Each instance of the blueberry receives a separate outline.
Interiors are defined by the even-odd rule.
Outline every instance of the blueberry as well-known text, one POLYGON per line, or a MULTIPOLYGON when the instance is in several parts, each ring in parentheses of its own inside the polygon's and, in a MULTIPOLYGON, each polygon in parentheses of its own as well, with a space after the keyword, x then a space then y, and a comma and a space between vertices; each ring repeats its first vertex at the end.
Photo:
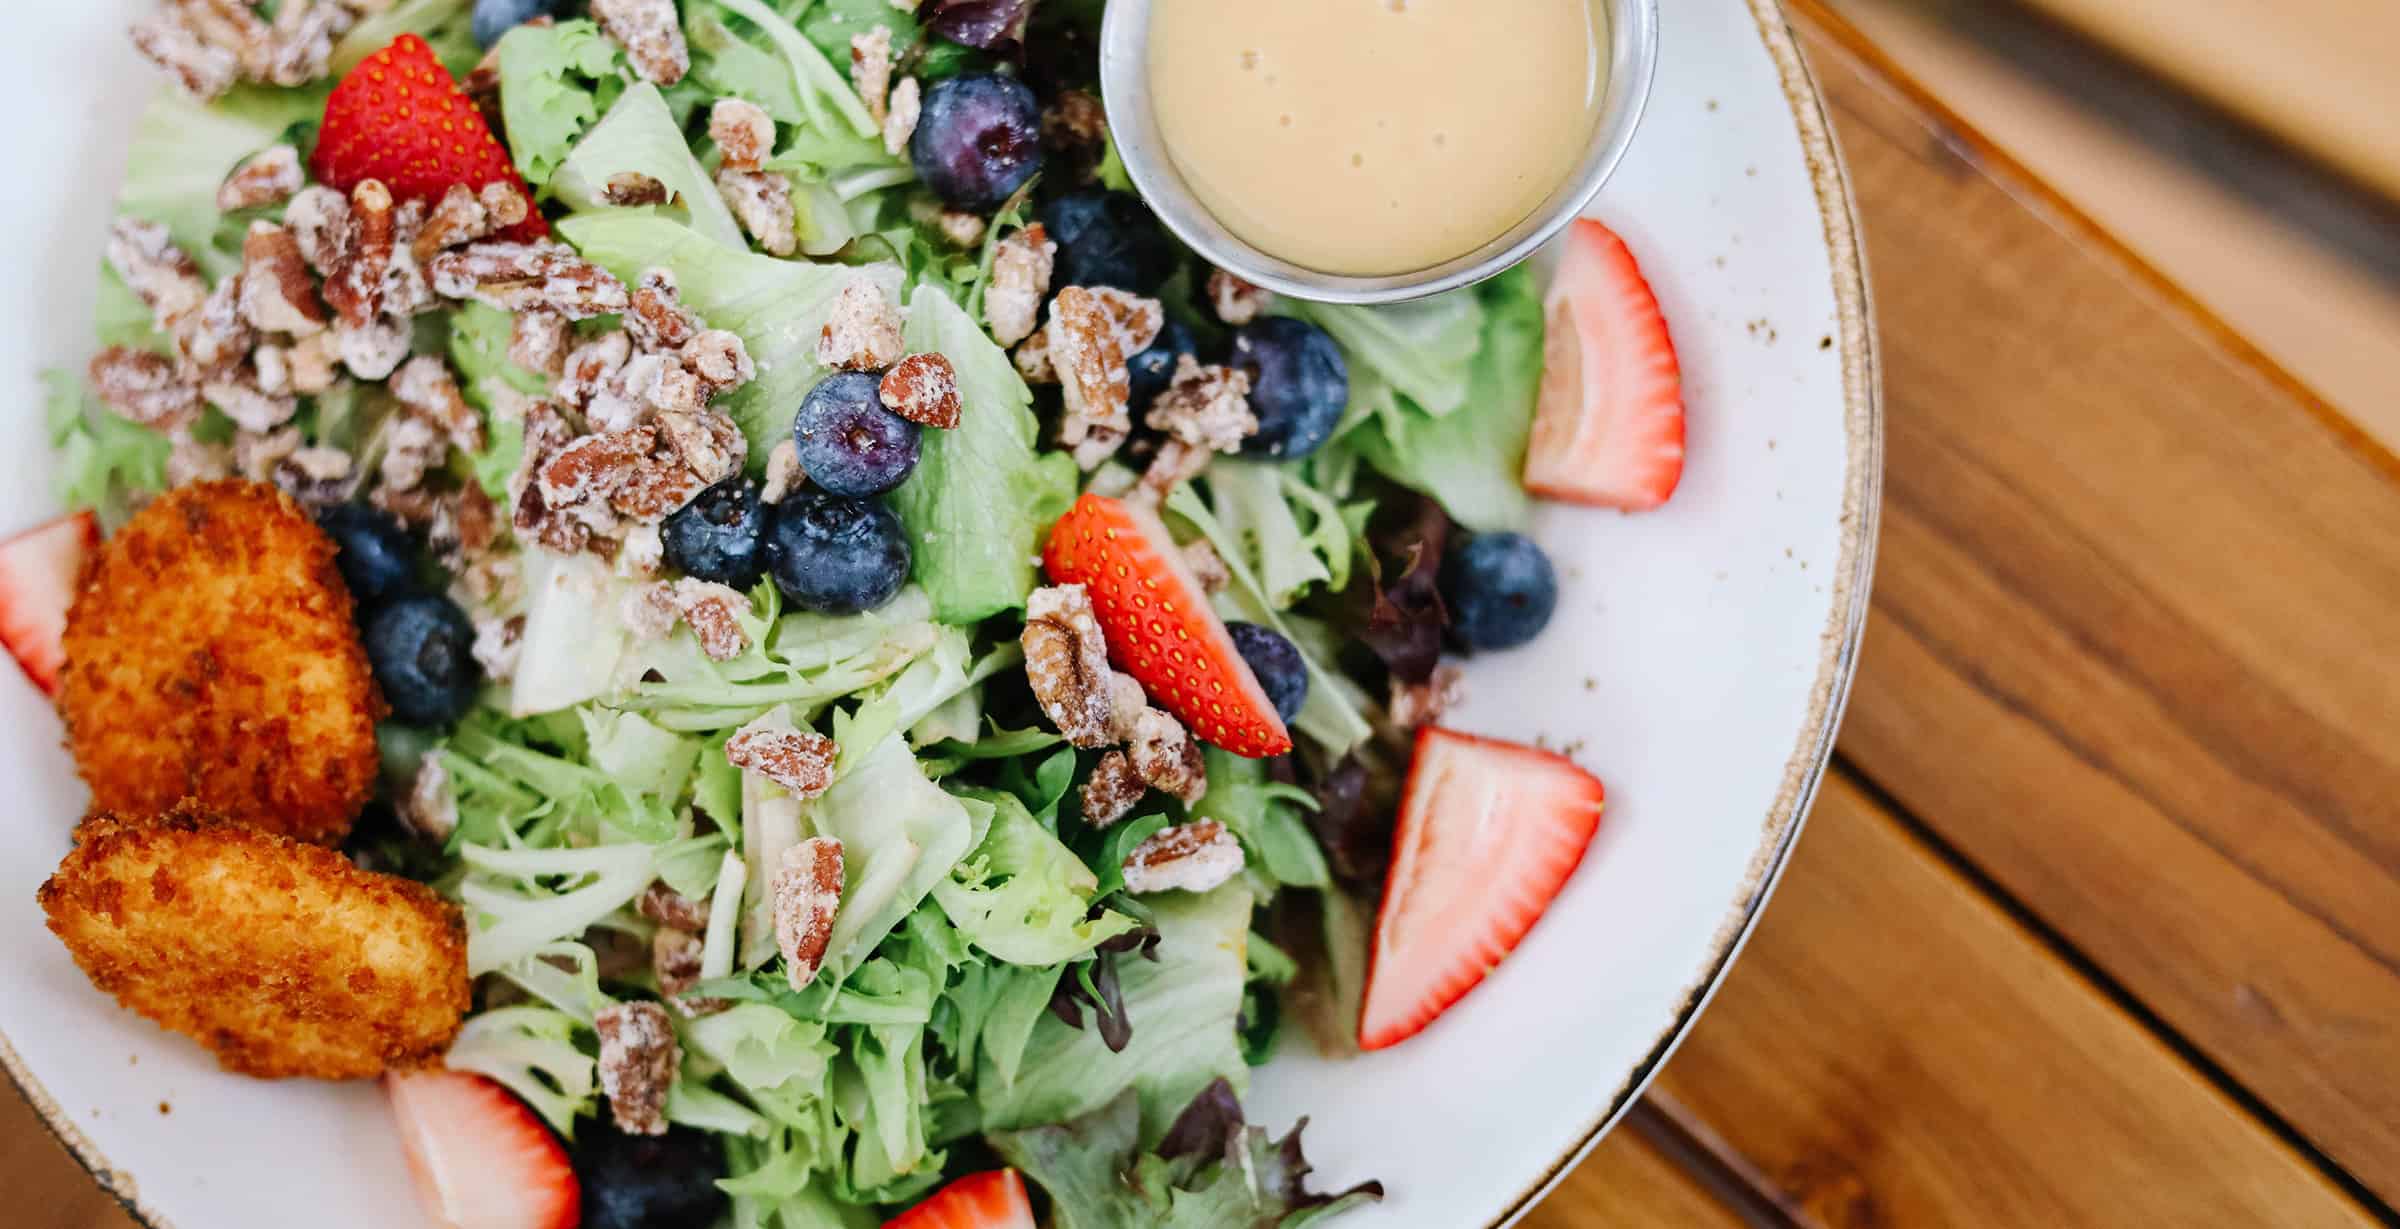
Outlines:
POLYGON ((1131 377, 1131 408, 1137 420, 1159 393, 1170 385, 1180 355, 1189 354, 1197 357, 1199 345, 1192 329, 1170 318, 1164 325, 1152 346, 1131 358, 1128 364, 1131 377))
POLYGON ((728 1198, 715 1184, 727 1174, 722 1148, 708 1132, 675 1125, 662 1136, 635 1136, 619 1131, 604 1118, 579 1124, 572 1159, 582 1190, 582 1229, 667 1229, 714 1224, 728 1209, 728 1198))
POLYGON ((778 508, 768 528, 764 550, 769 574, 786 598, 805 609, 830 614, 851 614, 882 607, 906 584, 911 568, 911 550, 899 519, 878 501, 844 498, 813 490, 792 494, 778 508))
POLYGON ((1310 684, 1305 663, 1297 647, 1288 639, 1270 628, 1245 622, 1232 622, 1226 627, 1236 647, 1267 693, 1281 719, 1288 724, 1296 718, 1308 696, 1310 684))
POLYGON ((915 468, 921 454, 920 426, 892 412, 881 403, 879 376, 870 373, 839 372, 823 380, 807 395, 795 418, 794 431, 801 470, 816 487, 836 495, 857 498, 881 494, 901 484, 915 468))
POLYGON ((479 47, 488 49, 512 29, 538 17, 556 17, 567 5, 561 0, 475 0, 472 17, 472 33, 479 47))
POLYGON ((1000 206, 1043 166, 1040 136, 1040 107, 1032 90, 1019 80, 993 73, 949 78, 933 85, 924 95, 918 124, 910 144, 911 159, 922 182, 949 206, 984 213, 1000 206))
POLYGON ((398 520, 382 510, 363 504, 339 504, 320 512, 317 523, 337 546, 336 565, 356 601, 364 607, 406 590, 415 578, 416 544, 398 520))
POLYGON ((1540 634, 1555 612, 1559 591, 1552 562, 1538 545, 1516 532, 1479 535, 1445 559, 1439 585, 1457 633, 1471 649, 1505 649, 1525 644, 1540 634))
POLYGON ((661 528, 665 563, 689 576, 747 591, 764 575, 763 540, 765 517, 758 486, 738 474, 706 490, 689 504, 666 518, 661 528))
POLYGON ((1052 284, 1056 286, 1110 286, 1140 295, 1154 295, 1176 270, 1177 251, 1145 203, 1133 194, 1094 188, 1074 192, 1050 202, 1040 214, 1050 238, 1059 244, 1052 284))
POLYGON ((476 635, 467 617, 447 597, 419 594, 396 599, 373 614, 366 625, 364 641, 372 670, 396 719, 405 724, 430 727, 446 725, 464 715, 474 702, 482 671, 471 650, 476 635))
POLYGON ((1349 402, 1349 380, 1346 362, 1337 343, 1319 327, 1292 317, 1264 317, 1236 331, 1230 365, 1249 374, 1251 382, 1250 405, 1261 429, 1244 444, 1244 453, 1286 460, 1301 458, 1317 450, 1332 435, 1349 402))

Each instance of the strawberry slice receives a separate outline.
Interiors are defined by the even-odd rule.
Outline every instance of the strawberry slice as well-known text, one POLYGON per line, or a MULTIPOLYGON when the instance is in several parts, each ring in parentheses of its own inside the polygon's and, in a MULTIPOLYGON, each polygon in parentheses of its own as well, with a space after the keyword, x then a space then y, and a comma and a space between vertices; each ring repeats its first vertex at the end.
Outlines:
POLYGON ((1259 759, 1284 754, 1294 745, 1272 701, 1241 654, 1162 523, 1144 506, 1086 493, 1052 531, 1045 552, 1046 571, 1055 583, 1086 585, 1113 661, 1147 689, 1151 702, 1177 717, 1201 739, 1238 755, 1259 759))
POLYGON ((1564 258, 1548 296, 1544 375, 1524 473, 1526 488, 1547 499, 1642 511, 1663 505, 1677 488, 1684 468, 1686 418, 1678 359, 1658 302, 1632 254, 1620 238, 1596 220, 1580 219, 1566 233, 1564 258))
POLYGON ((495 1082, 474 1074, 438 1070, 388 1076, 384 1082, 423 1207, 437 1229, 576 1229, 582 1213, 580 1184, 563 1147, 532 1110, 495 1082))
POLYGON ((1393 862, 1378 920, 1360 1026, 1361 1049, 1384 1049, 1412 1037, 1478 985, 1516 946, 1554 899, 1582 859, 1598 826, 1605 795, 1602 783, 1563 757, 1548 751, 1429 727, 1420 732, 1397 826, 1393 862))
POLYGON ((953 1182, 901 1216, 886 1223, 883 1229, 1036 1229, 1027 1189, 1019 1173, 1014 1168, 971 1175, 953 1182))
MULTIPOLYGON (((407 33, 363 61, 338 84, 329 96, 311 166, 315 179, 346 192, 368 178, 382 181, 397 200, 438 201, 453 184, 479 190, 495 182, 511 183, 532 202, 523 180, 482 114, 420 36, 407 33)), ((528 242, 549 234, 548 224, 535 209, 503 238, 528 242)))
POLYGON ((34 684, 53 698, 58 694, 64 657, 61 638, 85 556, 101 541, 96 518, 88 510, 52 521, 0 544, 0 639, 34 684))

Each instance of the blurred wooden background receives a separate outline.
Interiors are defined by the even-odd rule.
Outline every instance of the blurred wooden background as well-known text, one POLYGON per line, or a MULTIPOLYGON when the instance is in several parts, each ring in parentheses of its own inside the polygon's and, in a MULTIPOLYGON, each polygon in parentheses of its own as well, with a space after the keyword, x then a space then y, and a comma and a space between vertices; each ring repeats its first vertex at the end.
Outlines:
MULTIPOLYGON (((1784 885, 1733 977, 1645 1106, 1527 1222, 1535 1227, 2357 1225, 2400 1221, 2400 441, 2400 5, 2388 0, 1793 0, 1860 194, 1885 336, 1890 478, 1875 613, 1841 754, 1784 885)), ((28 1227, 127 1227, 16 1099, 0 1096, 0 1183, 28 1227)))

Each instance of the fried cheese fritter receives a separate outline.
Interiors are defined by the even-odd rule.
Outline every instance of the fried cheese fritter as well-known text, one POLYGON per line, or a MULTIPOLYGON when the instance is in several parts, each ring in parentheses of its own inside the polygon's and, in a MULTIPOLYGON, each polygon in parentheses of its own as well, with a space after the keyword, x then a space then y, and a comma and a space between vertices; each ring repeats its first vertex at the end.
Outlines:
POLYGON ((378 764, 373 727, 383 711, 329 539, 291 499, 267 484, 227 481, 187 486, 156 499, 101 546, 78 586, 64 635, 66 663, 59 705, 74 756, 100 810, 139 815, 158 814, 188 797, 238 822, 320 844, 338 843, 373 790, 378 764))
POLYGON ((51 927, 96 986, 151 1021, 199 1041, 230 1071, 263 1078, 360 1079, 439 1061, 470 1007, 465 928, 459 912, 420 883, 361 870, 334 851, 242 826, 186 804, 151 821, 97 813, 78 829, 76 846, 37 895, 51 927))

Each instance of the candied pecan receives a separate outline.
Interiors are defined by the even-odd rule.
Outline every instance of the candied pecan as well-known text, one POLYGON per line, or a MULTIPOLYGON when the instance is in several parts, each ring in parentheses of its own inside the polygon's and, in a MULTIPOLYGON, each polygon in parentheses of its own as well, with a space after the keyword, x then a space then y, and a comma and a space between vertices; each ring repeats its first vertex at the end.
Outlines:
POLYGON ((1060 91, 1041 117, 1041 141, 1047 153, 1048 176, 1054 176, 1058 183, 1074 188, 1091 182, 1104 159, 1109 134, 1103 104, 1097 96, 1085 90, 1069 89, 1060 91))
POLYGON ((632 340, 626 331, 616 330, 602 335, 577 347, 567 355, 561 378, 553 391, 560 401, 580 413, 591 415, 593 404, 607 393, 632 355, 632 340))
POLYGON ((705 949, 704 941, 699 935, 671 926, 663 926, 654 933, 652 948, 652 970, 659 992, 678 1011, 688 1018, 720 1013, 731 1005, 726 999, 689 997, 687 992, 700 981, 705 949))
POLYGON ((291 391, 312 395, 329 391, 338 383, 340 359, 336 337, 332 333, 321 332, 298 339, 284 349, 291 391))
POLYGON ((1118 822, 1146 797, 1150 788, 1124 750, 1110 750, 1097 764, 1082 793, 1083 818, 1092 826, 1105 828, 1118 822))
POLYGON ((798 250, 797 216, 788 179, 779 174, 768 172, 744 172, 727 167, 718 171, 715 181, 722 197, 745 231, 773 256, 790 257, 798 250))
POLYGON ((663 88, 677 84, 690 71, 690 53, 674 0, 592 0, 591 14, 605 34, 623 48, 637 75, 663 88))
POLYGON ((747 445, 739 427, 724 413, 713 411, 663 412, 654 420, 659 442, 707 486, 736 475, 747 456, 747 445))
POLYGON ((1050 355, 1061 382, 1066 412, 1061 420, 1060 439, 1086 471, 1096 468, 1120 447, 1131 431, 1129 358, 1150 346, 1164 324, 1161 304, 1110 288, 1067 287, 1054 300, 1047 330, 1050 355))
POLYGON ((454 445, 471 453, 483 448, 484 436, 481 415, 466 400, 446 360, 430 355, 413 358, 397 371, 390 384, 394 396, 406 409, 431 421, 446 434, 454 445))
POLYGON ((1148 426, 1187 443, 1218 452, 1236 452, 1245 440, 1256 433, 1259 425, 1247 401, 1251 382, 1248 373, 1228 366, 1202 366, 1189 354, 1180 355, 1169 387, 1159 393, 1145 419, 1148 426))
POLYGON ((162 332, 174 333, 177 321, 200 308, 211 292, 196 263, 174 243, 169 231, 162 225, 123 216, 114 222, 106 248, 106 259, 121 281, 150 308, 155 326, 162 332))
POLYGON ((683 366, 701 381, 711 395, 730 391, 747 384, 756 377, 757 368, 741 338, 731 331, 708 329, 695 334, 682 348, 679 356, 683 366))
POLYGON ((395 799, 395 810, 404 828, 423 841, 437 845, 446 842, 456 828, 459 817, 452 781, 441 753, 432 750, 421 755, 409 788, 395 799))
POLYGON ((355 13, 336 0, 284 0, 276 14, 264 70, 259 75, 268 83, 288 87, 302 86, 328 75, 336 39, 355 23, 355 13))
POLYGON ((622 207, 636 207, 668 204, 674 195, 662 181, 642 173, 627 171, 612 175, 604 185, 602 195, 607 204, 622 207))
MULTIPOLYGON (((738 171, 757 172, 774 153, 775 125, 771 116, 756 104, 742 99, 729 97, 718 100, 711 109, 709 132, 722 153, 724 166, 738 171)), ((888 27, 878 26, 877 30, 889 45, 888 27)))
POLYGON ((884 146, 889 156, 898 157, 908 150, 912 136, 921 118, 922 102, 921 84, 914 76, 900 81, 891 92, 888 104, 888 113, 880 124, 884 146))
POLYGON ((995 248, 993 270, 984 303, 985 320, 998 343, 1011 347, 1034 333, 1041 304, 1049 293, 1058 247, 1041 223, 1034 223, 1001 239, 995 248))
POLYGON ((1058 384, 1059 378, 1051 357, 1047 331, 1037 331, 1016 346, 1012 354, 1012 362, 1022 379, 1032 385, 1058 384))
POLYGON ((665 268, 653 268, 643 273, 630 295, 629 306, 624 314, 623 324, 636 347, 642 351, 663 352, 678 350, 700 332, 702 326, 696 316, 680 302, 678 284, 673 274, 665 268))
POLYGON ((1182 547, 1180 551, 1186 566, 1205 593, 1212 596, 1225 590, 1232 582, 1230 570, 1223 558, 1205 538, 1197 538, 1182 547))
POLYGON ((475 300, 511 312, 537 308, 553 310, 577 320, 625 312, 631 300, 627 289, 617 278, 564 245, 548 241, 530 243, 487 241, 437 255, 427 266, 434 290, 446 298, 475 300))
POLYGON ((232 51, 207 44, 171 11, 155 15, 131 27, 131 39, 140 52, 174 77, 187 93, 203 101, 214 100, 232 87, 241 75, 241 63, 232 51))
POLYGON ((1202 820, 1162 829, 1136 846, 1123 861, 1125 890, 1139 895, 1174 890, 1206 892, 1228 881, 1243 870, 1246 861, 1239 842, 1216 820, 1202 820))
POLYGON ((680 893, 662 881, 652 883, 636 901, 636 910, 642 916, 661 925, 697 932, 704 930, 708 924, 710 904, 705 898, 696 900, 680 893))
POLYGON ((353 221, 349 198, 344 194, 323 184, 306 188, 293 198, 285 210, 284 223, 292 232, 311 270, 322 277, 330 277, 346 254, 350 243, 349 234, 353 221))
POLYGON ((1204 756, 1199 746, 1179 720, 1157 708, 1144 707, 1135 721, 1135 728, 1128 749, 1133 767, 1146 783, 1189 804, 1197 801, 1207 790, 1204 756))
POLYGON ((627 628, 643 639, 657 639, 671 632, 679 620, 689 624, 704 653, 713 661, 730 661, 748 651, 751 642, 739 619, 751 609, 747 598, 729 587, 687 578, 677 581, 652 583, 628 596, 619 614, 627 628))
POLYGON ((179 487, 197 482, 213 481, 230 477, 232 473, 232 453, 228 446, 195 440, 179 429, 173 435, 165 469, 166 481, 170 487, 179 487))
POLYGON ((851 81, 873 122, 879 128, 887 121, 894 66, 894 59, 891 28, 878 23, 868 31, 853 35, 850 41, 851 81))
POLYGON ((216 198, 217 209, 226 212, 265 207, 289 200, 304 186, 305 178, 296 147, 288 143, 274 146, 244 161, 219 187, 216 198))
POLYGON ((300 449, 304 443, 301 431, 295 425, 263 432, 237 431, 233 442, 232 461, 235 471, 252 481, 265 482, 270 480, 276 467, 300 449))
POLYGON ((438 204, 433 207, 409 247, 417 261, 428 261, 442 251, 485 239, 524 222, 529 214, 528 202, 513 184, 496 181, 477 192, 462 184, 452 184, 438 204))
POLYGON ((1256 319, 1270 298, 1268 291, 1222 269, 1212 269, 1206 281, 1208 297, 1219 319, 1229 326, 1245 325, 1256 319))
POLYGON ((799 797, 812 798, 822 794, 833 785, 838 747, 831 739, 811 731, 799 730, 746 729, 730 738, 725 749, 728 761, 738 768, 757 773, 799 797))
POLYGON ((806 481, 799 462, 796 442, 788 438, 777 443, 770 454, 761 493, 762 502, 776 506, 806 481))
POLYGON ((1066 585, 1038 589, 1027 599, 1025 627, 1021 637, 1029 682, 1044 711, 1072 745, 1088 748, 1106 747, 1119 740, 1112 733, 1114 706, 1106 642, 1083 585, 1066 585))
POLYGON ((385 434, 385 450, 379 465, 379 479, 389 492, 407 492, 417 490, 427 472, 440 466, 446 458, 449 441, 442 429, 428 418, 411 413, 394 417, 385 434))
POLYGON ((356 484, 352 481, 355 463, 347 452, 329 446, 310 446, 297 449, 274 465, 270 475, 271 481, 305 507, 319 509, 347 502, 354 493, 356 484))
POLYGON ((642 410, 695 412, 705 407, 710 392, 699 378, 686 368, 677 355, 641 352, 621 371, 616 390, 634 407, 637 418, 642 410))
POLYGON ((512 321, 511 338, 508 352, 511 362, 526 370, 555 378, 563 374, 573 336, 569 320, 562 314, 542 307, 515 313, 512 321))
POLYGON ((309 272, 300 242, 289 228, 263 221, 254 222, 244 239, 240 307, 243 316, 259 330, 302 337, 323 331, 331 317, 309 272))
POLYGON ((539 470, 539 489, 549 506, 565 508, 610 497, 649 455, 656 442, 655 432, 647 426, 618 431, 599 432, 574 439, 553 453, 539 470))
POLYGON ((670 582, 658 582, 646 585, 626 595, 618 612, 622 625, 640 640, 657 640, 671 634, 682 615, 676 603, 674 585, 670 582))
POLYGON ((613 1003, 599 1010, 594 1021, 599 1040, 599 1072, 602 1089, 609 1100, 615 1126, 626 1134, 653 1136, 666 1134, 665 1104, 680 1063, 680 1050, 666 1009, 652 1002, 613 1003))
POLYGON ((901 358, 903 352, 902 323, 899 311, 876 283, 864 276, 853 278, 842 290, 820 332, 815 356, 823 366, 850 371, 876 371, 886 369, 901 358))
POLYGON ((408 321, 390 317, 378 317, 362 324, 337 321, 334 334, 338 352, 349 371, 359 378, 372 381, 386 379, 409 357, 413 339, 408 321))
POLYGON ((903 359, 885 374, 879 385, 880 401, 895 414, 914 422, 939 429, 954 429, 960 421, 962 406, 954 367, 945 356, 938 354, 916 354, 903 359))
POLYGON ((844 889, 844 860, 842 842, 830 837, 816 837, 800 842, 783 852, 780 869, 772 877, 769 894, 778 949, 786 959, 789 984, 795 990, 805 989, 814 979, 827 956, 844 889))
POLYGON ((161 355, 120 346, 109 348, 93 358, 87 369, 89 383, 104 404, 121 416, 141 426, 168 431, 185 430, 197 420, 202 408, 200 387, 185 378, 174 361, 161 355))
POLYGON ((1389 711, 1392 724, 1406 732, 1439 722, 1448 710, 1465 698, 1463 673, 1454 665, 1443 665, 1436 668, 1430 678, 1422 683, 1410 684, 1396 677, 1392 681, 1389 711))
POLYGON ((982 241, 990 226, 984 217, 970 211, 953 208, 944 208, 934 215, 934 226, 938 233, 953 246, 963 249, 973 248, 982 241))
MULTIPOLYGON (((297 399, 289 395, 270 394, 258 387, 255 369, 245 364, 205 381, 202 386, 202 395, 245 432, 258 433, 272 431, 290 421, 297 411, 297 399)), ((269 475, 260 472, 257 477, 263 480, 269 475)))
POLYGON ((241 312, 245 281, 239 272, 227 277, 198 309, 177 320, 176 339, 183 356, 207 379, 218 378, 242 361, 257 341, 257 332, 241 312))
MULTIPOLYGON (((375 323, 383 311, 386 283, 395 252, 397 207, 387 187, 377 180, 363 180, 352 191, 348 206, 349 223, 339 234, 339 246, 328 263, 322 294, 344 324, 358 330, 375 323)), ((307 252, 308 240, 302 238, 303 254, 307 252)))

